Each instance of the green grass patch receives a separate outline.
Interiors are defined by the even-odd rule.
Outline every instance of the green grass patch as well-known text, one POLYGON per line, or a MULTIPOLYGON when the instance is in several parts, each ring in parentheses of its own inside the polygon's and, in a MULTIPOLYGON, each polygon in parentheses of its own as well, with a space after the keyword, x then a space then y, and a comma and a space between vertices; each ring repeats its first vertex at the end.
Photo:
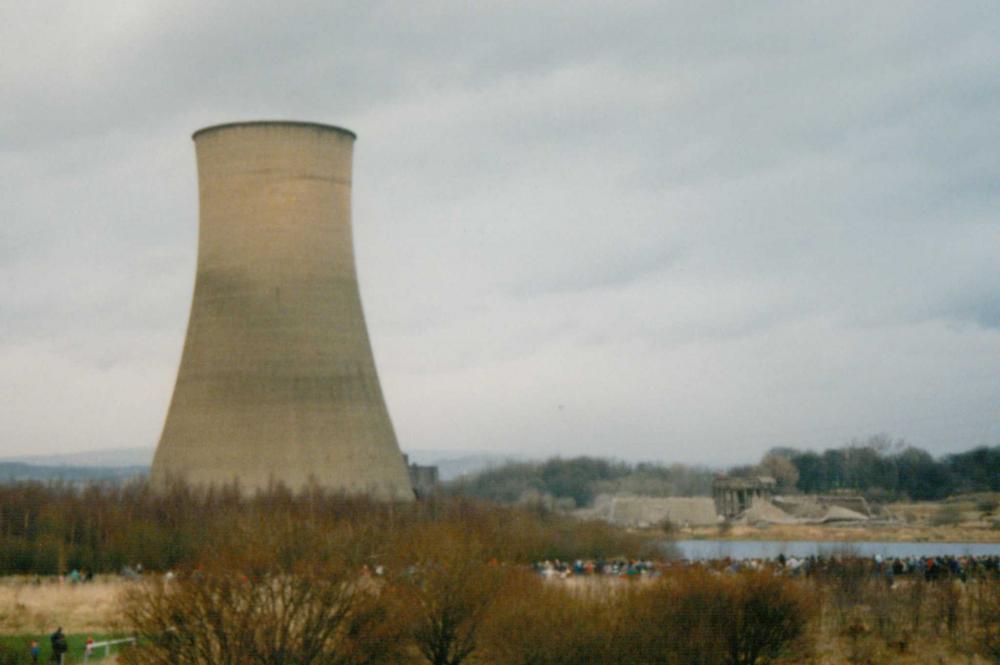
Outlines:
MULTIPOLYGON (((50 633, 42 635, 0 635, 0 665, 19 665, 32 663, 30 647, 32 641, 37 641, 40 648, 39 663, 50 664, 52 655, 50 633)), ((85 648, 88 637, 92 637, 95 642, 101 642, 109 640, 121 639, 127 636, 100 633, 86 634, 66 634, 69 649, 63 662, 66 664, 83 662, 85 648)), ((94 650, 88 662, 99 662, 104 660, 104 648, 99 648, 94 650)), ((114 654, 125 645, 114 645, 110 651, 114 654)))

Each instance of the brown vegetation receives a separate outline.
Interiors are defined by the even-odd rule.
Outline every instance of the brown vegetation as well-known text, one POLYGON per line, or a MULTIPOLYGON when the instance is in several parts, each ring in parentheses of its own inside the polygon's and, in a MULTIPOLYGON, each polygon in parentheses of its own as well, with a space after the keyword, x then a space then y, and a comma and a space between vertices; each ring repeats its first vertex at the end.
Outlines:
POLYGON ((973 642, 980 654, 991 662, 1000 665, 1000 583, 991 585, 981 585, 977 590, 979 595, 978 602, 974 605, 978 611, 975 617, 975 632, 973 638, 973 642))
POLYGON ((621 601, 616 589, 593 580, 581 586, 546 583, 536 576, 522 576, 512 579, 494 608, 485 630, 485 662, 513 665, 599 665, 605 662, 620 641, 621 601))
POLYGON ((405 524, 460 523, 462 528, 493 544, 495 557, 507 561, 526 562, 542 558, 638 554, 646 539, 598 522, 586 523, 539 508, 505 508, 474 499, 444 499, 404 503, 379 502, 316 490, 293 495, 282 487, 244 499, 235 487, 214 491, 197 491, 178 485, 163 493, 153 493, 144 481, 122 486, 93 486, 80 490, 71 486, 28 483, 0 486, 0 575, 34 574, 43 575, 63 574, 72 571, 112 572, 141 563, 146 570, 163 571, 193 564, 210 555, 236 518, 243 515, 268 529, 289 525, 308 524, 327 531, 350 533, 357 549, 344 555, 360 566, 368 558, 384 554, 393 534, 405 524))
POLYGON ((929 581, 916 577, 891 582, 856 562, 812 580, 822 612, 813 627, 819 637, 820 662, 876 663, 887 662, 906 664, 973 662, 974 653, 989 659, 991 635, 997 634, 997 628, 990 628, 989 599, 1000 593, 1000 581, 994 572, 961 581, 953 577, 929 581))
POLYGON ((390 569, 385 585, 394 603, 398 623, 417 651, 432 665, 459 665, 475 653, 479 647, 481 630, 497 598, 515 571, 492 558, 491 548, 474 534, 469 534, 458 524, 434 524, 408 529, 396 542, 389 565, 390 569))
MULTIPOLYGON (((665 567, 659 579, 629 580, 601 577, 582 577, 547 581, 519 566, 506 566, 503 586, 490 602, 476 633, 476 649, 466 662, 494 665, 597 665, 608 663, 728 662, 719 660, 727 626, 710 629, 714 606, 727 601, 716 594, 700 594, 700 590, 740 584, 759 573, 712 572, 702 567, 665 567), (693 608, 692 612, 669 611, 671 604, 693 608)), ((919 579, 896 579, 893 585, 859 567, 844 572, 841 568, 806 578, 780 576, 764 579, 784 586, 807 604, 803 634, 785 643, 783 662, 841 665, 846 662, 921 665, 1000 663, 1000 579, 979 576, 962 583, 952 579, 929 582, 919 579)), ((385 608, 377 625, 368 624, 369 630, 359 630, 350 646, 355 656, 368 650, 362 634, 407 647, 393 663, 426 662, 409 637, 391 640, 413 617, 388 593, 390 573, 366 575, 363 569, 351 580, 360 580, 354 588, 379 591, 366 598, 385 608)), ((144 582, 127 582, 103 579, 73 588, 43 584, 40 593, 53 616, 66 616, 62 604, 68 601, 76 613, 85 611, 84 597, 107 598, 146 583, 158 590, 158 575, 144 582)), ((107 624, 110 614, 102 610, 75 625, 95 626, 94 633, 125 626, 107 624)), ((51 632, 15 622, 6 624, 5 633, 51 632)), ((22 597, 37 588, 31 582, 4 580, 3 588, 23 586, 22 597)), ((180 589, 184 579, 179 577, 165 587, 180 589)), ((86 632, 70 627, 69 632, 86 632)))
POLYGON ((48 633, 61 624, 68 633, 102 633, 108 631, 117 618, 120 593, 128 585, 116 578, 100 578, 94 583, 72 585, 53 578, 35 580, 31 578, 5 578, 0 584, 0 634, 33 634, 48 633))
POLYGON ((386 607, 381 601, 381 587, 371 584, 347 563, 343 544, 305 525, 271 531, 240 524, 231 535, 239 539, 228 542, 194 568, 188 568, 169 581, 161 577, 133 587, 124 599, 124 619, 145 640, 143 647, 122 653, 122 663, 138 665, 214 664, 307 665, 315 664, 346 665, 392 661, 398 656, 399 630, 395 622, 386 621, 386 607))
POLYGON ((640 646, 638 663, 713 665, 755 665, 775 662, 780 657, 806 649, 808 645, 808 625, 816 610, 806 589, 790 580, 767 571, 748 571, 734 575, 696 568, 673 571, 658 583, 630 594, 631 624, 646 628, 635 632, 630 641, 640 646))
POLYGON ((425 559, 419 569, 361 585, 337 575, 316 579, 308 575, 297 585, 293 577, 234 578, 229 572, 212 572, 177 583, 173 590, 159 582, 129 595, 126 612, 146 644, 123 655, 124 663, 275 663, 427 663, 431 665, 457 665, 466 662, 512 665, 581 665, 609 663, 644 665, 762 665, 807 648, 813 609, 803 590, 792 581, 763 572, 726 576, 686 569, 654 584, 574 588, 563 584, 548 584, 525 572, 487 563, 476 570, 457 557, 425 559), (302 588, 318 583, 322 589, 306 593, 302 588))
POLYGON ((98 561, 144 562, 146 569, 172 570, 172 575, 146 574, 140 582, 11 585, 13 610, 2 612, 5 632, 49 632, 57 620, 71 631, 124 628, 141 636, 142 646, 121 656, 124 663, 344 663, 429 663, 433 665, 596 665, 604 662, 643 665, 759 665, 782 662, 891 662, 900 663, 1000 661, 1000 583, 995 572, 927 581, 917 575, 891 579, 877 572, 870 561, 850 558, 795 575, 783 569, 733 571, 721 565, 659 565, 659 576, 622 578, 594 576, 544 581, 526 564, 543 559, 638 557, 645 546, 641 539, 602 523, 579 522, 538 508, 509 509, 459 497, 407 504, 385 504, 316 492, 295 496, 279 490, 248 500, 231 493, 197 494, 180 487, 161 497, 136 487, 79 494, 60 488, 21 487, 11 503, 4 503, 0 537, 17 540, 24 549, 53 547, 65 557, 64 570, 84 554, 98 561), (111 594, 125 587, 120 623, 108 624, 106 604, 91 620, 66 621, 58 603, 89 594, 111 594), (46 594, 49 615, 34 615, 26 599, 46 594))

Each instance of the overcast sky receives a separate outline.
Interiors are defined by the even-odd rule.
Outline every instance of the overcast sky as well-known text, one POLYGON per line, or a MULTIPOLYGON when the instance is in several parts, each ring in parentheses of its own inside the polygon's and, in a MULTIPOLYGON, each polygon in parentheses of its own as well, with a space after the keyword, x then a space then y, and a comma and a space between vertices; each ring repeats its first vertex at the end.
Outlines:
POLYGON ((191 132, 206 125, 250 119, 295 119, 337 124, 356 131, 353 219, 361 290, 381 380, 402 448, 597 456, 718 464, 753 461, 772 445, 823 448, 882 431, 939 454, 1000 441, 1000 3, 985 2, 431 2, 24 2, 0 0, 0 452, 10 455, 156 445, 166 412, 186 331, 197 249, 197 187, 191 132))

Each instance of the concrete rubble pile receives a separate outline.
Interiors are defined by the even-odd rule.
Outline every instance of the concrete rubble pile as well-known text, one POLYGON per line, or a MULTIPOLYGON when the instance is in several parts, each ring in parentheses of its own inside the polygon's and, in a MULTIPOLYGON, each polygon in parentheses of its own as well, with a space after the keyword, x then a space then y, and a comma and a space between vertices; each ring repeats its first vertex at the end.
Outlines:
POLYGON ((604 520, 620 526, 645 528, 652 526, 661 526, 668 522, 679 527, 709 526, 718 524, 720 520, 712 499, 708 497, 659 497, 600 495, 595 500, 594 507, 576 511, 578 517, 604 520))
POLYGON ((825 524, 835 522, 859 522, 871 520, 871 515, 862 513, 843 506, 823 501, 824 497, 791 497, 778 496, 771 499, 755 499, 749 508, 733 520, 734 522, 753 524, 761 523, 780 524, 825 524))

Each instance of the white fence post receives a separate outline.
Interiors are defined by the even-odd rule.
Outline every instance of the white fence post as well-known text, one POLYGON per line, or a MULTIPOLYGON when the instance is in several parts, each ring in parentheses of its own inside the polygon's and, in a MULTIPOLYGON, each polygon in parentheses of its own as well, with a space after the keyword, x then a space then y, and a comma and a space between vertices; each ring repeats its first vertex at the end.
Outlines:
POLYGON ((136 644, 136 637, 129 637, 115 640, 109 640, 101 642, 96 642, 91 645, 92 649, 89 651, 85 651, 83 662, 89 662, 90 657, 92 650, 100 647, 104 647, 104 656, 107 657, 110 655, 111 646, 114 645, 127 643, 132 645, 136 644))

